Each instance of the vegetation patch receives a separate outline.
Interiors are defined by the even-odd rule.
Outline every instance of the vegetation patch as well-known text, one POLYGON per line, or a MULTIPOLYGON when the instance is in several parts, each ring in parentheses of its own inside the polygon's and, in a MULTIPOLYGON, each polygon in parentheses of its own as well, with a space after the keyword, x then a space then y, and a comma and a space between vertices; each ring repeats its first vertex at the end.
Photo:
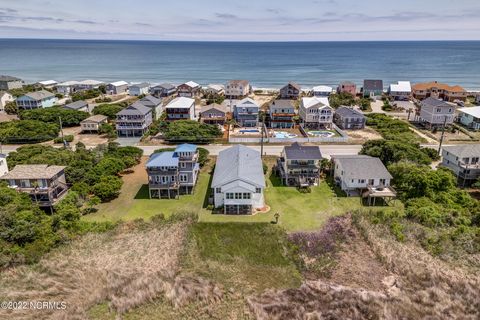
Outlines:
POLYGON ((64 127, 68 127, 79 126, 81 121, 82 121, 90 115, 86 112, 75 110, 66 109, 61 107, 53 107, 49 108, 42 108, 30 110, 21 111, 19 114, 19 118, 22 120, 36 120, 44 122, 51 123, 59 124, 60 118, 64 127))
POLYGON ((0 123, 0 142, 7 144, 22 144, 37 143, 52 140, 57 137, 60 130, 58 123, 47 123, 36 120, 20 120, 18 121, 12 121, 0 123))

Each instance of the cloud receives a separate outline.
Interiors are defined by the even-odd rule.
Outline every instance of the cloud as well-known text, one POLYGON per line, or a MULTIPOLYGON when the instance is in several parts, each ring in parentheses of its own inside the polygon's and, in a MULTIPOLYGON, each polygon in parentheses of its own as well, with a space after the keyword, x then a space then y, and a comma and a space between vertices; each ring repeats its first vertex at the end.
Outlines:
POLYGON ((238 16, 234 15, 235 14, 223 13, 215 13, 215 15, 217 18, 224 19, 238 19, 238 16))
POLYGON ((153 25, 148 23, 141 23, 137 22, 134 24, 138 26, 153 27, 153 25))
POLYGON ((87 24, 94 25, 101 24, 99 23, 94 21, 88 20, 73 20, 72 22, 83 24, 87 24))

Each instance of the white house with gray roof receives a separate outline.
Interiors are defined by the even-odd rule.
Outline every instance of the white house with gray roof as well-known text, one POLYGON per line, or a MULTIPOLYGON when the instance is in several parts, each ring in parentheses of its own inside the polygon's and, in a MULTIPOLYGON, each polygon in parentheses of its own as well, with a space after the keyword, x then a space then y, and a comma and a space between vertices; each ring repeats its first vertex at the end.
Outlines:
POLYGON ((116 114, 116 127, 117 133, 119 137, 140 137, 144 135, 147 131, 153 122, 152 110, 137 101, 136 102, 116 114))
POLYGON ((26 110, 42 108, 46 108, 54 106, 57 102, 56 96, 52 93, 48 91, 44 90, 39 91, 31 92, 17 98, 16 103, 18 108, 21 109, 26 110))
POLYGON ((454 122, 455 114, 455 106, 448 103, 444 101, 430 97, 429 97, 422 101, 421 102, 419 120, 424 123, 428 127, 436 127, 443 126, 443 124, 450 125, 454 122))
POLYGON ((451 169, 457 178, 459 184, 467 186, 474 182, 480 178, 480 144, 467 144, 465 145, 446 146, 442 148, 442 166, 451 169))
POLYGON ((333 110, 330 106, 328 99, 328 97, 305 97, 302 98, 299 110, 299 115, 304 126, 305 127, 315 129, 320 129, 324 128, 328 129, 332 127, 333 119, 333 110))
POLYGON ((135 84, 130 86, 128 90, 129 90, 129 95, 132 96, 136 96, 147 95, 149 92, 150 88, 150 84, 145 82, 143 83, 135 84))
POLYGON ((79 100, 79 101, 72 102, 64 106, 65 109, 75 110, 78 111, 89 112, 89 106, 87 102, 83 100, 79 100))
POLYGON ((6 75, 0 75, 0 90, 4 90, 5 91, 13 89, 18 89, 22 88, 24 83, 23 82, 20 78, 15 77, 6 75))
POLYGON ((305 146, 298 143, 294 143, 290 146, 285 146, 277 163, 277 171, 282 179, 283 184, 290 186, 306 187, 311 186, 315 186, 319 185, 322 155, 318 146, 305 146))
POLYGON ((480 130, 480 106, 476 106, 478 107, 466 107, 458 109, 459 114, 457 120, 462 124, 468 128, 474 130, 480 130))
POLYGON ((265 207, 264 190, 266 186, 264 177, 262 161, 260 152, 242 145, 236 145, 228 149, 221 151, 218 155, 211 187, 212 189, 214 204, 215 208, 223 208, 224 214, 253 214, 257 209, 261 209, 265 207))
POLYGON ((113 82, 106 85, 106 90, 107 94, 112 95, 126 94, 128 92, 128 88, 129 84, 125 81, 115 81, 117 82, 113 82))

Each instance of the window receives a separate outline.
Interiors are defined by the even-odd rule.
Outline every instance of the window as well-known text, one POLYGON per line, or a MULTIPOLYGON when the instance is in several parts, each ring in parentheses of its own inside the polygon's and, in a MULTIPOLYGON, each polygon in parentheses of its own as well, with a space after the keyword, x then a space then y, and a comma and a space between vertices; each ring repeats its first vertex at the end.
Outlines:
POLYGON ((163 176, 161 177, 162 183, 166 184, 168 181, 168 177, 167 176, 163 176))
POLYGON ((243 193, 243 199, 250 199, 250 193, 243 193))
POLYGON ((182 168, 186 168, 186 163, 184 162, 180 162, 180 167, 182 168))
POLYGON ((234 198, 233 195, 234 197, 233 193, 226 193, 226 199, 233 199, 234 198))
POLYGON ((188 180, 188 176, 184 174, 180 175, 179 174, 179 178, 180 182, 187 182, 188 180))
POLYGON ((360 184, 365 183, 365 179, 358 179, 358 183, 362 183, 360 184))
POLYGON ((256 188, 256 192, 255 190, 256 193, 261 193, 262 191, 262 189, 260 188, 256 188))
POLYGON ((171 176, 171 181, 174 182, 175 182, 176 178, 175 176, 171 176))
POLYGON ((221 188, 216 188, 216 193, 221 193, 221 188))

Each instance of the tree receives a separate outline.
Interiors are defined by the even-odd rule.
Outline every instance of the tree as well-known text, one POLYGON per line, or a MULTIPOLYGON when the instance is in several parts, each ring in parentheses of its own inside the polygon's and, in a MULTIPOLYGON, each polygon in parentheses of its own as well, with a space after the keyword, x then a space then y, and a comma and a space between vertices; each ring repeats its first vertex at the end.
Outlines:
POLYGON ((370 140, 365 143, 362 148, 360 154, 368 155, 374 157, 378 157, 386 165, 406 160, 425 165, 430 164, 432 161, 430 151, 426 151, 426 148, 422 148, 417 144, 409 143, 401 141, 381 140, 370 140))
POLYGON ((116 114, 122 110, 124 109, 124 107, 118 104, 102 104, 95 107, 92 112, 95 116, 99 114, 107 116, 109 120, 115 120, 116 118, 116 114))
POLYGON ((115 198, 119 195, 120 191, 123 181, 119 177, 113 176, 101 176, 100 181, 93 186, 93 191, 94 195, 98 197, 102 202, 106 202, 111 200, 115 198))
POLYGON ((332 94, 329 98, 330 106, 335 109, 341 106, 351 106, 355 105, 355 97, 349 93, 343 92, 344 93, 332 94))
POLYGON ((0 123, 0 142, 7 144, 15 144, 36 143, 51 140, 57 137, 60 130, 58 124, 48 123, 36 120, 16 120, 12 121, 0 123))
POLYGON ((79 126, 81 121, 87 118, 90 115, 86 112, 75 110, 66 109, 61 107, 53 107, 49 108, 42 108, 30 110, 25 110, 20 112, 19 116, 21 120, 36 120, 44 122, 59 124, 59 118, 61 118, 63 127, 68 127, 79 126))
POLYGON ((12 101, 10 101, 6 103, 4 109, 6 113, 10 115, 14 115, 18 114, 19 110, 16 104, 16 102, 12 101))

